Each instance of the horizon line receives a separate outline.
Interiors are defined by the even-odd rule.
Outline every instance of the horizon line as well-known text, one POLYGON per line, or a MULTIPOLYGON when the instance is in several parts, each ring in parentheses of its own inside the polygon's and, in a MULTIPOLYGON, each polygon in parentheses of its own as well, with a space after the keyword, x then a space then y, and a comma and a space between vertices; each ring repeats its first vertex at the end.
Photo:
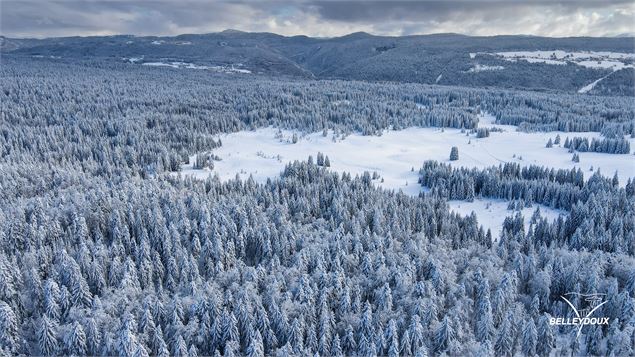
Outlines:
POLYGON ((472 35, 453 32, 445 32, 418 34, 400 35, 380 35, 374 34, 364 31, 358 31, 338 36, 327 37, 323 36, 311 36, 303 34, 289 35, 284 35, 273 32, 261 31, 246 31, 229 28, 221 31, 196 33, 184 33, 172 35, 141 35, 128 33, 112 34, 77 35, 44 37, 12 37, 0 33, 0 38, 20 40, 39 40, 69 38, 89 38, 112 37, 129 37, 142 38, 146 37, 169 38, 173 38, 183 36, 198 36, 228 33, 261 34, 270 34, 286 38, 301 37, 305 37, 315 39, 336 39, 358 34, 372 37, 391 38, 401 38, 427 36, 449 35, 480 38, 503 37, 525 37, 548 38, 558 39, 575 38, 635 38, 635 33, 627 33, 611 36, 544 36, 528 34, 508 34, 486 35, 472 35))

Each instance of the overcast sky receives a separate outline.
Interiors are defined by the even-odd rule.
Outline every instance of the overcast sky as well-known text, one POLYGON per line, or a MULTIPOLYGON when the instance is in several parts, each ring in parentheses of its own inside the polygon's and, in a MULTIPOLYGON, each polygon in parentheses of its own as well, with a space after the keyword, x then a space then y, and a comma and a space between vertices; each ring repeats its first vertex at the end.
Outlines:
POLYGON ((338 36, 358 31, 363 31, 379 35, 403 35, 451 32, 472 35, 522 34, 560 37, 569 36, 612 36, 635 32, 635 2, 631 0, 617 1, 544 1, 528 0, 494 1, 469 0, 455 1, 283 1, 264 2, 260 1, 226 2, 189 0, 135 1, 64 0, 58 1, 33 0, 1 0, 1 34, 10 37, 42 37, 126 34, 143 35, 174 35, 186 33, 209 33, 231 28, 245 31, 272 32, 284 35, 302 35, 327 37, 338 36))

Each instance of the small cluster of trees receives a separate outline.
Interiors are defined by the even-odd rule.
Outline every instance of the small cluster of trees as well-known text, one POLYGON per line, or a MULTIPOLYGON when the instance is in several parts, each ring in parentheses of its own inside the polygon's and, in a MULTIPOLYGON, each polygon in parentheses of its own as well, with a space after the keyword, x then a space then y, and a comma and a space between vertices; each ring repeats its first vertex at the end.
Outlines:
POLYGON ((478 128, 476 134, 477 134, 477 138, 482 138, 489 137, 490 135, 490 129, 488 128, 478 128))
POLYGON ((586 152, 594 152, 616 154, 630 154, 630 143, 627 139, 621 138, 614 139, 610 138, 592 138, 589 142, 589 139, 585 137, 574 137, 570 140, 567 136, 563 146, 571 151, 586 152))
POLYGON ((209 153, 200 153, 195 156, 195 160, 193 164, 192 165, 193 169, 201 169, 208 168, 211 170, 215 169, 214 168, 214 157, 209 153))
POLYGON ((318 166, 330 167, 331 165, 329 157, 320 152, 318 152, 317 157, 317 162, 316 162, 318 166))

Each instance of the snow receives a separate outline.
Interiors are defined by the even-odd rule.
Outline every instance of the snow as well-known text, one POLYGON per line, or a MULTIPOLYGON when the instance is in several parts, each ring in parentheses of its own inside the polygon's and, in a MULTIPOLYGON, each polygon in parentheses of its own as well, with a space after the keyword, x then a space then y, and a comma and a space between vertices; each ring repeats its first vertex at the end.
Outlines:
POLYGON ((179 62, 172 62, 168 63, 160 62, 146 62, 142 64, 148 66, 165 66, 175 68, 199 69, 210 69, 211 67, 192 64, 193 63, 179 62))
POLYGON ((624 53, 600 51, 587 51, 571 52, 560 50, 555 50, 551 51, 520 51, 498 52, 495 54, 504 57, 532 58, 543 59, 555 59, 576 61, 588 59, 596 59, 600 58, 628 60, 629 59, 635 59, 635 54, 631 53, 624 53))
POLYGON ((162 40, 154 40, 156 41, 152 41, 151 44, 156 45, 160 45, 164 43, 164 41, 162 40))
POLYGON ((250 70, 238 68, 236 68, 232 67, 228 69, 224 69, 230 72, 237 73, 248 74, 253 73, 250 70))
MULTIPOLYGON (((606 176, 618 171, 621 185, 625 185, 627 177, 635 177, 635 162, 632 155, 620 155, 600 153, 580 153, 580 163, 571 162, 572 154, 562 147, 545 148, 546 142, 559 134, 563 143, 567 136, 577 136, 591 138, 600 138, 599 133, 590 132, 580 133, 545 132, 535 133, 516 132, 514 126, 493 124, 494 118, 490 115, 481 115, 481 127, 497 127, 505 132, 491 132, 488 138, 477 138, 472 134, 468 137, 458 129, 418 128, 413 127, 398 131, 387 130, 380 136, 365 136, 354 134, 334 140, 332 131, 325 138, 321 132, 300 136, 296 144, 291 144, 292 131, 269 128, 220 135, 223 145, 212 152, 223 160, 216 161, 213 173, 218 174, 221 180, 233 179, 238 173, 243 179, 251 175, 259 182, 278 176, 286 164, 295 160, 306 160, 310 154, 315 158, 319 151, 329 156, 332 170, 357 174, 376 171, 382 179, 375 181, 378 185, 387 189, 402 190, 405 194, 416 195, 422 190, 417 183, 418 177, 417 171, 425 160, 435 160, 449 163, 449 153, 452 146, 458 146, 460 159, 450 163, 455 166, 483 168, 507 162, 516 162, 522 165, 536 164, 556 168, 570 169, 579 167, 585 172, 585 178, 590 177, 590 166, 601 170, 606 176)), ((182 174, 205 178, 213 172, 203 170, 194 170, 191 164, 182 166, 182 174)), ((630 139, 631 147, 635 147, 635 139, 630 139)))
POLYGON ((470 58, 473 59, 476 57, 476 53, 469 53, 470 58))
POLYGON ((129 58, 123 57, 122 60, 125 61, 132 63, 134 63, 142 61, 145 58, 142 56, 140 57, 133 57, 129 58))
MULTIPOLYGON (((467 136, 458 129, 420 128, 413 127, 402 130, 385 130, 381 136, 363 136, 355 133, 346 137, 335 137, 331 130, 324 137, 322 132, 303 135, 293 131, 276 129, 272 127, 220 135, 223 145, 211 152, 222 160, 214 162, 214 169, 192 169, 195 155, 190 158, 190 163, 182 166, 181 175, 204 179, 211 175, 217 175, 222 182, 238 176, 246 180, 251 174, 256 182, 264 182, 269 178, 277 178, 287 163, 297 160, 304 161, 310 156, 315 160, 319 151, 329 157, 331 170, 359 175, 376 171, 381 177, 373 181, 377 186, 415 196, 425 189, 418 184, 418 171, 424 160, 436 160, 457 166, 482 168, 507 162, 516 162, 522 165, 536 164, 556 168, 570 169, 581 167, 587 180, 591 175, 590 167, 601 170, 606 176, 618 171, 621 185, 625 185, 628 177, 635 177, 635 161, 632 154, 619 155, 599 153, 580 153, 580 163, 573 163, 568 149, 557 146, 546 149, 545 145, 549 138, 554 139, 559 133, 562 142, 568 137, 580 136, 590 138, 600 138, 599 133, 590 132, 580 133, 547 132, 535 133, 516 132, 516 126, 495 124, 495 117, 484 113, 480 118, 480 127, 499 128, 504 132, 491 132, 488 138, 476 138, 474 134, 467 136), (460 160, 449 162, 449 153, 452 146, 459 147, 460 160), (293 134, 299 135, 297 143, 292 144, 293 134)), ((450 208, 460 214, 469 214, 472 210, 476 212, 480 223, 491 229, 495 237, 505 217, 513 214, 502 200, 477 199, 473 202, 451 201, 450 208)), ((551 220, 563 212, 541 206, 542 214, 551 220)), ((523 214, 528 222, 534 209, 523 209, 523 214)), ((631 147, 635 147, 635 139, 630 139, 631 147)))
POLYGON ((605 69, 610 69, 616 71, 625 68, 633 67, 633 65, 627 65, 622 62, 616 61, 610 61, 604 60, 594 61, 589 60, 577 62, 578 65, 590 68, 605 69))
POLYGON ((633 67, 633 65, 626 62, 635 59, 635 54, 631 53, 603 52, 595 52, 591 51, 581 52, 569 52, 561 50, 555 50, 553 51, 523 51, 501 52, 494 53, 493 55, 499 56, 506 60, 511 61, 523 60, 532 63, 543 63, 557 65, 564 65, 569 62, 588 68, 619 70, 624 68, 633 67))
MULTIPOLYGON (((471 202, 455 200, 448 201, 450 210, 462 216, 469 216, 472 212, 476 213, 479 224, 483 226, 484 230, 490 229, 494 238, 498 238, 502 229, 504 219, 509 216, 513 216, 519 211, 507 210, 509 202, 499 199, 492 199, 481 198, 475 199, 471 202)), ((561 215, 566 215, 565 211, 555 209, 542 205, 533 203, 532 207, 525 207, 520 211, 524 218, 525 231, 527 232, 529 228, 529 223, 536 209, 539 208, 541 216, 551 222, 555 220, 561 215)))
POLYGON ((521 60, 524 60, 530 63, 542 63, 554 65, 566 65, 566 62, 562 61, 548 59, 534 58, 528 57, 530 58, 521 58, 521 60))
POLYGON ((467 72, 476 72, 489 71, 502 70, 505 68, 502 66, 492 66, 476 64, 474 67, 470 68, 467 72))
POLYGON ((179 65, 175 62, 171 63, 155 62, 146 62, 141 64, 145 66, 163 67, 166 66, 164 67, 180 68, 179 65))
MULTIPOLYGON (((233 66, 228 67, 226 66, 212 66, 198 65, 186 62, 145 62, 141 64, 145 66, 162 67, 169 67, 179 69, 192 69, 209 70, 217 72, 229 73, 233 73, 250 74, 252 71, 245 69, 241 68, 237 68, 233 66)), ((132 58, 128 61, 132 62, 132 58)), ((141 58, 137 60, 141 60, 141 58)))
POLYGON ((610 74, 609 75, 602 77, 585 86, 578 90, 578 93, 586 93, 588 92, 595 87, 595 85, 601 81, 609 76, 610 74))

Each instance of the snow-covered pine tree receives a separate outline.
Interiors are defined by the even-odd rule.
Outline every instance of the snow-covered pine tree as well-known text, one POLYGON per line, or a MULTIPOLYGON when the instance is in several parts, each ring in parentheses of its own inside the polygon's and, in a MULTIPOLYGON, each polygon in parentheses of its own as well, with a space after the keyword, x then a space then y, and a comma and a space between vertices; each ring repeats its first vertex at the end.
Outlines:
POLYGON ((459 160, 459 154, 458 147, 454 146, 451 148, 450 157, 450 161, 454 161, 459 160))

